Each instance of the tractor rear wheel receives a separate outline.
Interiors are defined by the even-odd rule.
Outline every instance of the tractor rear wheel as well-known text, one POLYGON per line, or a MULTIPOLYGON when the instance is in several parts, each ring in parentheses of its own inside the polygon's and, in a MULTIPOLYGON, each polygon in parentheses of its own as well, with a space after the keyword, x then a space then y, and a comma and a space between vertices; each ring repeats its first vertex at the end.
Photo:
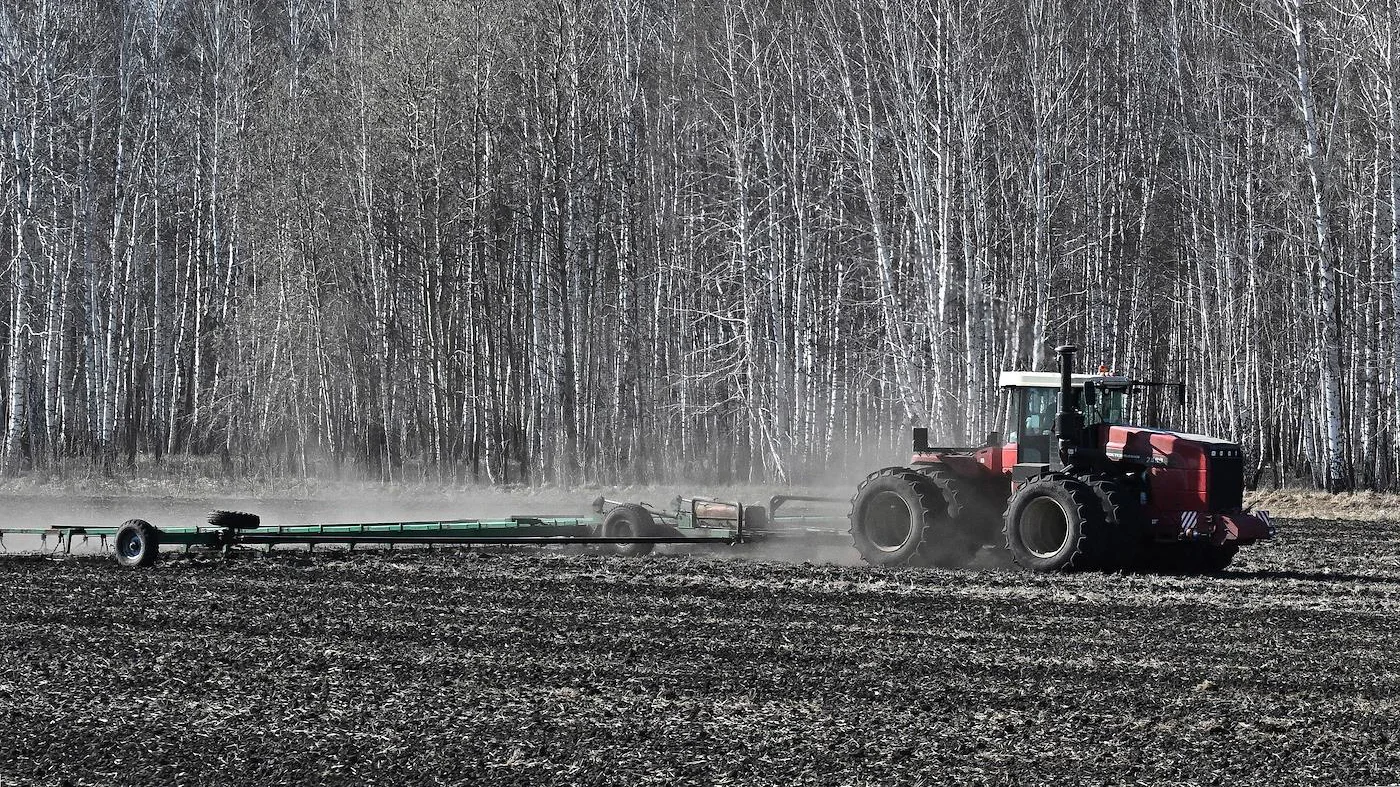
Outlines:
POLYGON ((156 562, 159 549, 159 533, 152 525, 144 520, 132 519, 125 522, 119 526, 114 539, 114 550, 118 564, 127 568, 148 567, 156 562))
POLYGON ((1094 545, 1103 537, 1104 513, 1097 498, 1089 486, 1077 478, 1057 474, 1039 477, 1026 483, 1012 497, 1005 516, 1004 533, 1007 547, 1016 563, 1024 568, 1039 572, 1081 570, 1089 566, 1094 545))
POLYGON ((952 474, 944 466, 931 465, 918 468, 919 472, 931 480, 942 494, 947 507, 948 518, 953 526, 952 537, 962 542, 969 558, 984 546, 992 542, 1001 528, 1004 500, 994 501, 987 492, 972 481, 952 474))
MULTIPOLYGON (((650 511, 640 505, 630 503, 617 506, 604 519, 601 529, 601 535, 606 538, 627 538, 660 537, 665 535, 655 521, 650 511)), ((616 554, 626 557, 640 557, 652 553, 656 544, 643 542, 610 544, 616 554)))
POLYGON ((957 540, 948 516, 948 506, 940 490, 930 479, 907 467, 889 467, 871 474, 860 484, 852 501, 850 521, 854 545, 866 563, 876 566, 954 566, 965 562, 968 556, 966 545, 957 540))

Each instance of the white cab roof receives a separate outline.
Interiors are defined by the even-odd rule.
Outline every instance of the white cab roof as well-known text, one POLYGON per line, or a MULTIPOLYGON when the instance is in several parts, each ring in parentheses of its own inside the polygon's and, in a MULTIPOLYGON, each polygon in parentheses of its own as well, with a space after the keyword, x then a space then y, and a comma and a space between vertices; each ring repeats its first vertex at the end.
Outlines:
MULTIPOLYGON (((1002 372, 999 376, 999 387, 1015 387, 1058 388, 1060 384, 1060 374, 1056 372, 1002 372)), ((1072 383, 1074 387, 1079 388, 1088 380, 1102 380, 1106 382, 1127 385, 1129 378, 1094 375, 1076 374, 1072 376, 1072 383)))

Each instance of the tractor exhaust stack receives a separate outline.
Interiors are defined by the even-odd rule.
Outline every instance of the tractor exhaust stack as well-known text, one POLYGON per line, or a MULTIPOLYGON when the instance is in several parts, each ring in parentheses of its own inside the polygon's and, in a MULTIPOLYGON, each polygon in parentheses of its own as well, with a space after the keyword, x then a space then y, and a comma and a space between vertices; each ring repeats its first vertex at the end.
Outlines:
POLYGON ((1054 469, 1060 470, 1067 466, 1075 464, 1082 440, 1083 420, 1081 413, 1074 407, 1073 374, 1073 361, 1078 349, 1075 345, 1066 344, 1056 347, 1055 351, 1059 357, 1060 383, 1055 429, 1059 444, 1058 449, 1051 458, 1054 469))

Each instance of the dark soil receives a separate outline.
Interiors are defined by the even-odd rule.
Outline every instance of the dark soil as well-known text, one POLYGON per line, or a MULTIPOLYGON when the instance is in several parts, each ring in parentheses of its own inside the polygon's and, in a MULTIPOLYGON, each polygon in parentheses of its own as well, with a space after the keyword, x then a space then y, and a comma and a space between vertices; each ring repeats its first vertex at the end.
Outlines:
POLYGON ((1225 577, 1036 576, 1010 571, 888 570, 672 556, 637 560, 553 552, 317 554, 170 559, 147 571, 120 571, 109 558, 0 559, 0 784, 958 784, 1388 784, 1400 779, 1400 529, 1352 522, 1286 522, 1279 542, 1245 551, 1225 577))

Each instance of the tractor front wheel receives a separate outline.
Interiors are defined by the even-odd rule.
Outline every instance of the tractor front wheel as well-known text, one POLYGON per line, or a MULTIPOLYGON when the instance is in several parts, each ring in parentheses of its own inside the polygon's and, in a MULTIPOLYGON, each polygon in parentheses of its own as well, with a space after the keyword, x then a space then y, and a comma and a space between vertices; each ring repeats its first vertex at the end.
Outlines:
POLYGON ((1219 545, 1202 545, 1197 555, 1196 565, 1200 573, 1211 574, 1217 574, 1223 572, 1233 561, 1238 552, 1239 548, 1236 544, 1219 545))
POLYGON ((1200 542, 1177 542, 1157 545, 1150 555, 1146 568, 1155 573, 1186 576, 1220 574, 1230 565, 1238 552, 1238 546, 1234 544, 1218 545, 1200 542))
POLYGON ((1090 561, 1091 548, 1098 539, 1102 538, 1103 512, 1093 491, 1083 482, 1073 477, 1054 475, 1040 477, 1025 484, 1012 497, 1005 515, 1004 533, 1007 547, 1014 561, 1023 568, 1039 572, 1066 571, 1087 568, 1090 561))
POLYGON ((1140 492, 1131 487, 1126 487, 1118 479, 1095 475, 1078 476, 1095 495, 1103 512, 1104 530, 1102 539, 1090 545, 1095 553, 1090 561, 1094 568, 1107 572, 1136 570, 1140 566, 1149 524, 1143 510, 1140 492))

